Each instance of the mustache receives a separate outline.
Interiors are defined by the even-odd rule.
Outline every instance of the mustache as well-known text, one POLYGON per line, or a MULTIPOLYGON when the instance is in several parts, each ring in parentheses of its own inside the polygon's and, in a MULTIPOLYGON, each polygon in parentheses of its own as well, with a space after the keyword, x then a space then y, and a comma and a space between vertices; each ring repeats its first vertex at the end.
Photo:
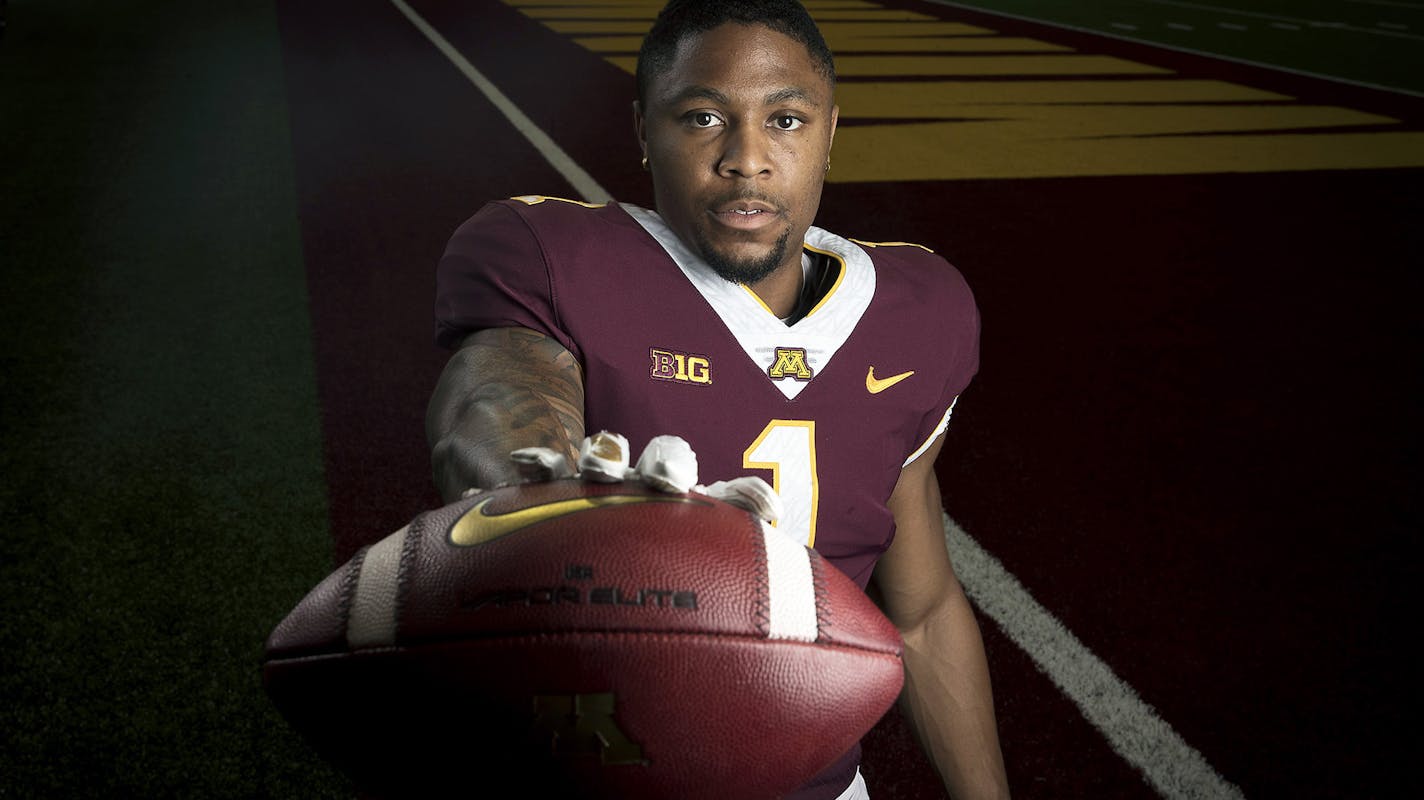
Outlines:
POLYGON ((758 202, 772 207, 778 215, 782 216, 786 214, 785 205, 779 198, 761 192, 751 187, 728 192, 713 198, 709 205, 716 208, 729 204, 741 202, 758 202))

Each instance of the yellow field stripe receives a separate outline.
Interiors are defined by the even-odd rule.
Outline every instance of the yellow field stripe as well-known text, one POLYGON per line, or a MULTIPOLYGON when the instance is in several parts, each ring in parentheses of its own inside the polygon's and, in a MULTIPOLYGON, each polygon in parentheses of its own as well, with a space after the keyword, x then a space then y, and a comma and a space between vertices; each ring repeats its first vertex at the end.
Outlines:
MULTIPOLYGON (((1154 79, 1125 81, 1057 80, 890 82, 841 82, 836 87, 835 96, 843 117, 860 117, 886 119, 909 118, 958 117, 967 104, 1015 106, 1027 104, 1144 103, 1263 102, 1291 100, 1287 96, 1221 81, 1154 79)), ((992 109, 999 113, 1022 114, 1022 109, 992 109)))
POLYGON ((650 6, 590 6, 586 7, 543 7, 523 9, 525 15, 535 19, 566 19, 571 20, 588 19, 647 20, 650 24, 656 17, 658 9, 650 6))
POLYGON ((968 55, 960 56, 848 56, 836 59, 836 73, 842 77, 874 76, 1004 76, 1055 75, 1120 75, 1167 74, 1169 70, 1108 56, 1068 54, 1041 56, 968 55))
MULTIPOLYGON (((1345 108, 1306 105, 1289 96, 1221 81, 1177 78, 1171 70, 1027 38, 1002 36, 990 29, 953 22, 854 22, 842 20, 819 22, 837 60, 837 97, 843 123, 837 134, 830 182, 863 182, 1424 167, 1424 133, 1399 130, 1398 120, 1345 108), (1374 131, 1340 132, 1329 129, 1374 127, 1374 131), (856 78, 915 78, 920 80, 860 80, 856 78), (922 80, 939 77, 994 80, 922 80)), ((543 24, 563 34, 610 34, 577 38, 579 43, 631 75, 636 69, 636 53, 652 19, 545 19, 543 24)), ((609 0, 582 5, 627 15, 658 6, 662 0, 609 0)))
MULTIPOLYGON (((651 8, 658 11, 666 4, 666 0, 504 0, 505 4, 520 9, 552 7, 628 7, 651 8)), ((882 5, 864 0, 808 0, 802 4, 810 11, 814 13, 821 10, 846 10, 881 9, 882 5)))
POLYGON ((893 126, 851 126, 838 129, 833 154, 834 166, 826 178, 835 183, 1179 174, 1424 167, 1424 133, 1408 132, 1069 139, 1004 138, 1007 132, 992 123, 931 123, 893 126))
POLYGON ((814 16, 816 12, 823 10, 880 8, 880 4, 861 0, 809 0, 802 3, 814 16))
MULTIPOLYGON (((668 0, 504 0, 504 4, 517 8, 562 7, 589 7, 630 6, 649 7, 660 10, 668 0)), ((854 9, 881 8, 881 4, 860 0, 806 0, 803 4, 807 9, 814 12, 819 9, 854 9)))
MULTIPOLYGON (((627 7, 650 8, 659 10, 666 5, 667 0, 504 0, 505 4, 519 9, 554 7, 576 8, 595 7, 627 7)), ((882 4, 860 0, 806 0, 803 4, 814 16, 817 12, 829 10, 883 10, 882 4)))
MULTIPOLYGON (((959 23, 937 22, 894 22, 874 23, 830 22, 818 26, 828 42, 854 37, 879 36, 954 36, 993 35, 993 31, 975 26, 959 23)), ((596 20, 544 19, 543 23, 556 33, 577 35, 602 34, 644 36, 650 28, 653 17, 649 16, 647 20, 596 20)))
POLYGON ((983 35, 992 35, 997 32, 981 27, 962 23, 939 21, 913 22, 877 22, 871 23, 834 21, 822 23, 818 21, 818 27, 828 43, 832 41, 843 41, 849 38, 883 36, 900 36, 913 37, 983 35))
MULTIPOLYGON (((610 6, 558 7, 539 7, 522 9, 524 14, 534 19, 641 19, 654 20, 659 9, 653 6, 608 5, 610 6)), ((918 12, 878 9, 859 10, 825 10, 815 12, 815 18, 818 23, 822 21, 852 21, 876 24, 886 22, 934 21, 935 18, 918 12)))
POLYGON ((1059 52, 1072 52, 1071 47, 1026 38, 991 36, 967 36, 963 37, 861 37, 851 38, 828 44, 837 57, 843 54, 876 52, 893 53, 899 52, 934 53, 976 53, 1059 52))
MULTIPOLYGON (((954 53, 1072 52, 1070 47, 1023 38, 970 36, 966 37, 878 37, 854 38, 830 45, 834 53, 883 52, 954 53)), ((574 40, 594 53, 636 53, 641 46, 642 36, 604 36, 600 37, 579 37, 574 40)))
POLYGON ((666 4, 666 0, 504 0, 505 4, 522 10, 549 7, 570 7, 574 8, 589 7, 632 6, 652 8, 656 11, 666 4))
MULTIPOLYGON (((1120 75, 1170 74, 1169 70, 1107 56, 1066 54, 1046 56, 868 56, 850 56, 836 59, 836 71, 840 78, 865 76, 878 77, 909 75, 918 76, 995 76, 1120 75)), ((607 57, 607 61, 630 74, 636 73, 636 55, 607 57)))
POLYGON ((559 7, 561 8, 540 8, 526 9, 522 12, 531 18, 543 20, 629 20, 646 21, 650 27, 657 14, 657 9, 632 7, 609 7, 578 9, 559 7))
POLYGON ((802 3, 814 16, 816 12, 822 10, 847 9, 880 8, 880 4, 861 0, 808 0, 802 3))
POLYGON ((840 21, 863 21, 879 24, 889 22, 934 22, 938 18, 918 12, 895 9, 868 9, 864 10, 822 10, 814 11, 812 15, 818 26, 824 23, 840 21))
POLYGON ((574 41, 592 52, 602 54, 614 53, 619 54, 636 54, 640 49, 643 37, 637 36, 596 36, 594 37, 575 37, 574 41))
POLYGON ((554 32, 562 34, 607 34, 644 36, 652 26, 652 19, 645 21, 613 21, 591 20, 545 20, 544 24, 554 32))

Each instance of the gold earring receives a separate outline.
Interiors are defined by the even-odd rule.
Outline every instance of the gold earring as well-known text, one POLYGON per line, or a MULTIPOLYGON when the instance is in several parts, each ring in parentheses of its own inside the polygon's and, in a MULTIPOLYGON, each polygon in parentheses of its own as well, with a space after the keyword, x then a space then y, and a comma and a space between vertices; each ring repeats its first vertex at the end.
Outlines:
POLYGON ((827 173, 830 171, 831 167, 831 161, 829 156, 828 156, 825 169, 827 173))
POLYGON ((644 171, 650 171, 649 159, 645 155, 641 161, 641 166, 644 171))

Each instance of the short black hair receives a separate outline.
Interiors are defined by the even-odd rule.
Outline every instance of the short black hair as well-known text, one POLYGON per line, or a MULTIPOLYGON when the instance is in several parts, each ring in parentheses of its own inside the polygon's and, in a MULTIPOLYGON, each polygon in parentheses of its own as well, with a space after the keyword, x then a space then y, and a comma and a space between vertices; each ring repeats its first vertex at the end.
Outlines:
POLYGON ((765 26, 804 44, 817 70, 834 86, 836 80, 833 56, 816 25, 799 0, 671 0, 660 12, 641 45, 636 70, 638 101, 645 106, 648 89, 654 76, 669 69, 678 47, 684 38, 701 34, 728 22, 765 26))

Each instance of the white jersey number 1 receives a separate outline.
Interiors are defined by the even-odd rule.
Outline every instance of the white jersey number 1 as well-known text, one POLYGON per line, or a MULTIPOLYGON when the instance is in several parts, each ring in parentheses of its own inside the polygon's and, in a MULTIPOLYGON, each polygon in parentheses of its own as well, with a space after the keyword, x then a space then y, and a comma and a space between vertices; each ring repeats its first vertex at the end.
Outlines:
POLYGON ((772 484, 783 501, 783 516, 777 524, 778 529, 810 547, 815 543, 819 490, 816 466, 815 421, 772 420, 743 454, 743 467, 749 469, 770 469, 773 475, 772 484))

